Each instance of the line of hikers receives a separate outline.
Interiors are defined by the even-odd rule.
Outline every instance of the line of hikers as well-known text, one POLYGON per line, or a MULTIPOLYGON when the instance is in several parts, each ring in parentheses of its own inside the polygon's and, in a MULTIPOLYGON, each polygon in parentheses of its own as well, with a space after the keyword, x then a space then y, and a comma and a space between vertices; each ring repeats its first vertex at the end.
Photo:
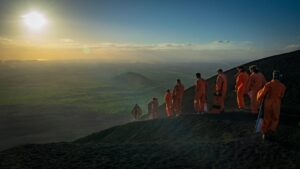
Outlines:
MULTIPOLYGON (((238 72, 235 77, 235 85, 237 108, 241 111, 247 111, 245 103, 245 97, 250 97, 250 112, 257 115, 259 111, 259 106, 265 97, 264 104, 264 116, 262 126, 263 138, 268 133, 276 131, 279 121, 281 100, 284 95, 285 89, 285 85, 280 82, 281 75, 279 71, 273 71, 273 79, 267 83, 263 74, 258 70, 257 66, 254 65, 249 67, 250 75, 243 66, 236 67, 238 72)), ((166 90, 164 98, 166 105, 165 110, 168 117, 171 118, 175 115, 178 116, 182 115, 182 103, 185 88, 180 79, 177 80, 172 92, 170 89, 166 90)), ((222 69, 218 69, 214 90, 213 104, 212 109, 208 112, 213 113, 221 113, 225 111, 225 102, 228 85, 227 84, 227 78, 222 69)), ((200 73, 196 73, 195 91, 194 100, 194 109, 197 114, 203 114, 208 111, 207 106, 207 95, 208 85, 207 81, 202 78, 200 73)), ((153 98, 151 102, 148 105, 148 111, 153 119, 158 117, 158 107, 159 103, 157 98, 153 98)))

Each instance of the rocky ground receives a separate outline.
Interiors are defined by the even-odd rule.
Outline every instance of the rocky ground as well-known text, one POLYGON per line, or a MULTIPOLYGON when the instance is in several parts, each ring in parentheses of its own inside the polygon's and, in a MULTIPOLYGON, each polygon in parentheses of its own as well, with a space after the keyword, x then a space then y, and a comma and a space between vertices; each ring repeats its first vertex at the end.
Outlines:
POLYGON ((38 145, 25 145, 0 152, 0 168, 3 169, 52 169, 63 168, 67 169, 96 168, 197 168, 212 168, 216 169, 237 168, 281 168, 285 169, 292 168, 299 168, 300 164, 300 128, 296 126, 291 126, 283 124, 280 127, 277 134, 269 141, 262 141, 259 134, 254 134, 254 127, 255 117, 249 114, 238 112, 219 115, 205 114, 207 115, 189 115, 172 119, 161 119, 146 121, 140 121, 118 126, 84 137, 73 142, 44 144, 38 145))

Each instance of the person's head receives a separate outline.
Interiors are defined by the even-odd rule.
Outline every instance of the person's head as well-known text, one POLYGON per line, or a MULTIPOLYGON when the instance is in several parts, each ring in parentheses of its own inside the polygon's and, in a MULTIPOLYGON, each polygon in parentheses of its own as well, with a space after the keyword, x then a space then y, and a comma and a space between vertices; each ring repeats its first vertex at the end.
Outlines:
POLYGON ((273 73, 273 79, 276 80, 280 80, 281 77, 279 76, 281 76, 280 71, 276 70, 274 70, 273 73))
POLYGON ((244 66, 238 66, 237 68, 238 72, 245 72, 246 71, 244 66))
POLYGON ((217 72, 218 74, 222 74, 223 72, 223 70, 222 69, 218 69, 217 72))
POLYGON ((180 84, 182 82, 180 81, 182 80, 178 79, 176 80, 177 84, 180 84))
POLYGON ((196 78, 200 79, 201 78, 201 74, 200 73, 196 73, 196 78))
POLYGON ((169 93, 170 93, 170 89, 167 89, 166 92, 169 93))
POLYGON ((258 73, 258 69, 256 65, 253 65, 249 67, 250 72, 258 73))

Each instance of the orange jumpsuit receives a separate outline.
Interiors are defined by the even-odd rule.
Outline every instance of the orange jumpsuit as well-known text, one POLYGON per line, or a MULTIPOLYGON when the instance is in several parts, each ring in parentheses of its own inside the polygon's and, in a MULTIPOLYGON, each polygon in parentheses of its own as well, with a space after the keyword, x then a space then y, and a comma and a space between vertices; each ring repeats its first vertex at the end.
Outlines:
POLYGON ((171 92, 166 92, 164 99, 165 99, 166 107, 166 112, 168 117, 172 117, 173 116, 172 107, 172 96, 171 92))
POLYGON ((249 77, 248 73, 246 72, 240 72, 237 76, 236 80, 236 84, 235 86, 237 94, 237 104, 239 109, 245 108, 245 105, 244 96, 246 93, 247 85, 249 77))
POLYGON ((173 91, 173 105, 174 111, 177 115, 181 114, 182 108, 182 102, 184 91, 184 86, 181 84, 176 84, 173 91))
POLYGON ((262 131, 265 135, 268 131, 276 131, 277 128, 279 123, 280 112, 281 100, 284 95, 285 91, 286 88, 284 84, 277 80, 273 80, 269 82, 258 92, 257 99, 260 103, 266 94, 266 96, 264 104, 264 115, 262 127, 262 131))
POLYGON ((194 107, 196 112, 204 112, 204 105, 206 101, 206 91, 207 85, 206 81, 202 79, 199 79, 196 81, 195 92, 194 107))
POLYGON ((221 112, 224 111, 225 102, 225 98, 227 91, 227 78, 225 74, 220 74, 217 76, 216 83, 216 92, 218 92, 222 95, 220 96, 216 96, 216 101, 219 106, 220 104, 220 110, 221 112))
POLYGON ((248 87, 251 105, 251 112, 255 114, 259 113, 258 112, 258 109, 257 94, 260 89, 262 89, 266 82, 264 75, 261 73, 255 73, 253 72, 250 76, 248 82, 248 87))

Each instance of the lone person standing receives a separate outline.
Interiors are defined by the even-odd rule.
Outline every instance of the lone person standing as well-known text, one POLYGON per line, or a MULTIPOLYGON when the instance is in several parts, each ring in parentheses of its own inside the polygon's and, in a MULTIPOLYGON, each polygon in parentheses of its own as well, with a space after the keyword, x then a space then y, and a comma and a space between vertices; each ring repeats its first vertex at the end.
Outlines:
POLYGON ((206 100, 206 82, 205 80, 201 78, 201 74, 200 73, 196 73, 196 76, 197 80, 195 86, 195 91, 194 104, 195 112, 199 114, 201 113, 202 115, 204 112, 204 107, 206 100))
POLYGON ((257 97, 257 101, 261 102, 265 97, 264 104, 264 114, 262 126, 262 137, 264 140, 267 136, 268 137, 274 133, 277 129, 279 124, 281 101, 284 95, 285 91, 286 88, 284 84, 279 81, 280 77, 280 72, 278 71, 273 71, 273 80, 265 84, 263 88, 259 91, 257 97))
POLYGON ((182 104, 184 92, 184 85, 182 84, 180 79, 177 79, 176 85, 175 86, 173 90, 173 104, 174 112, 176 113, 176 117, 177 116, 181 115, 182 111, 182 104))

